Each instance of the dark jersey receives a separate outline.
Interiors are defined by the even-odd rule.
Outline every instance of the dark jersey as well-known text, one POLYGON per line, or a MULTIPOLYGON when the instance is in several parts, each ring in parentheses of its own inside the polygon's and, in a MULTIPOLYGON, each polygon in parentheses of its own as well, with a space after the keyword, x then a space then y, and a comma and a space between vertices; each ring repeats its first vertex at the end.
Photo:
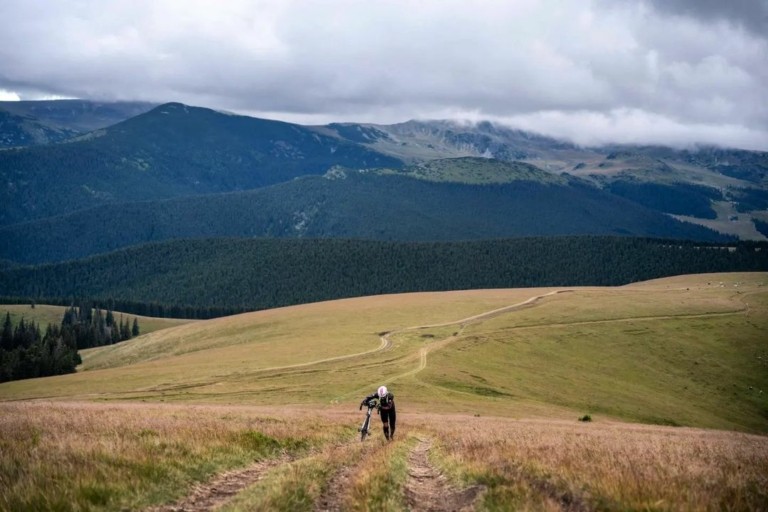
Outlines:
POLYGON ((377 393, 374 393, 368 396, 364 399, 364 403, 376 398, 379 398, 379 408, 383 410, 389 410, 395 408, 394 398, 393 394, 389 391, 386 396, 380 399, 377 393))

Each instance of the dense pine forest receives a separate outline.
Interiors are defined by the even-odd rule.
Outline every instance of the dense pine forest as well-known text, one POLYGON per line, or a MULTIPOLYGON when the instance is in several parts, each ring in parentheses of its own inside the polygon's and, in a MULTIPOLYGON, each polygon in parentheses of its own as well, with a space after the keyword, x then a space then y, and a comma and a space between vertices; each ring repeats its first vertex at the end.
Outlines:
POLYGON ((768 242, 746 242, 720 244, 640 238, 583 236, 579 237, 528 238, 462 242, 420 243, 326 239, 218 239, 173 241, 136 247, 82 260, 30 267, 15 267, 0 271, 0 288, 5 295, 39 300, 67 300, 84 295, 100 301, 115 300, 158 305, 154 308, 205 317, 212 311, 231 312, 262 309, 339 298, 391 293, 469 289, 553 286, 609 286, 680 274, 740 271, 768 271, 768 242))
MULTIPOLYGON (((137 244, 183 238, 232 237, 329 238, 361 238, 375 240, 423 241, 448 241, 541 236, 582 235, 618 235, 728 242, 736 239, 700 226, 682 222, 576 179, 559 179, 562 183, 535 182, 528 177, 507 183, 474 184, 450 182, 437 182, 391 173, 382 175, 371 172, 340 171, 326 177, 308 176, 270 187, 250 191, 162 201, 106 205, 68 215, 0 228, 0 238, 7 243, 0 247, 0 258, 22 263, 35 264, 82 258, 137 244), (106 229, 94 219, 110 219, 110 229, 106 229)), ((482 165, 470 160, 475 169, 495 164, 510 171, 507 176, 519 171, 520 164, 482 160, 482 165)), ((539 170, 539 180, 557 179, 539 170)), ((663 197, 653 186, 648 195, 663 197)))

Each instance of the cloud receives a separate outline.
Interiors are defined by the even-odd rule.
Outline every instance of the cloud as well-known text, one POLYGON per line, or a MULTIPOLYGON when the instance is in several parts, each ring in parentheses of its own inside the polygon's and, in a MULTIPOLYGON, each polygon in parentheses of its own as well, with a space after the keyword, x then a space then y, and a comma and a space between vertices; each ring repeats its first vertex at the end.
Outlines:
POLYGON ((726 22, 753 32, 764 38, 768 32, 768 0, 649 0, 653 7, 663 13, 695 18, 707 23, 716 22, 726 22))
POLYGON ((497 119, 500 123, 517 128, 544 134, 568 140, 582 146, 599 146, 612 143, 664 145, 689 149, 701 144, 725 147, 737 147, 753 150, 765 150, 765 142, 768 138, 768 131, 748 128, 739 125, 692 123, 683 123, 661 115, 648 113, 638 109, 616 109, 605 113, 587 112, 569 112, 551 111, 497 119))
MULTIPOLYGON (((768 149, 768 140, 755 144, 754 137, 768 131, 768 41, 759 29, 760 11, 745 2, 623 1, 490 0, 475 5, 455 0, 365 2, 341 0, 335 2, 230 0, 226 2, 159 0, 114 0, 106 4, 92 0, 5 0, 0 6, 0 87, 26 98, 53 95, 99 99, 175 101, 300 122, 359 121, 388 123, 408 119, 471 112, 485 118, 544 119, 558 112, 562 123, 577 123, 584 117, 629 122, 639 115, 675 125, 675 137, 693 143, 717 130, 737 145, 768 149)), ((642 123, 634 126, 641 140, 642 123)), ((647 133, 648 140, 656 140, 656 132, 647 133)))
POLYGON ((5 90, 4 89, 0 89, 0 101, 20 101, 20 98, 18 94, 14 92, 5 90))

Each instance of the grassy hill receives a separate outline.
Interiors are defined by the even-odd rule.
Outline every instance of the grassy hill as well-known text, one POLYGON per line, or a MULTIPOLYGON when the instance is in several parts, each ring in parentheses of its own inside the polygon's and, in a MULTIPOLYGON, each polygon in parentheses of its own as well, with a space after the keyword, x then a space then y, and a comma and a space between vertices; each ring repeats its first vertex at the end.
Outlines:
MULTIPOLYGON (((36 304, 34 308, 27 304, 0 304, 0 319, 4 320, 7 313, 9 313, 12 322, 15 326, 22 318, 26 321, 32 321, 40 326, 44 331, 46 324, 53 324, 60 325, 67 307, 41 304, 36 304)), ((148 334, 148 333, 191 322, 194 320, 166 318, 157 318, 120 312, 115 310, 114 314, 119 320, 122 314, 131 324, 134 318, 138 319, 142 334, 148 334)))
POLYGON ((161 201, 106 205, 70 214, 0 228, 0 258, 32 264, 80 258, 142 243, 174 239, 215 237, 348 238, 412 241, 459 240, 562 235, 617 235, 717 241, 727 241, 732 238, 690 223, 685 223, 579 181, 550 174, 527 164, 475 158, 462 158, 435 161, 405 168, 358 171, 335 168, 323 176, 310 176, 251 191, 161 201), (108 225, 95 219, 108 220, 108 225))
POLYGON ((223 509, 311 510, 317 508, 402 510, 441 505, 478 510, 543 509, 762 509, 768 502, 762 481, 768 466, 768 412, 765 331, 768 327, 768 273, 687 275, 617 287, 481 290, 377 296, 296 306, 189 324, 154 332, 123 344, 89 351, 78 374, 0 384, 0 475, 19 467, 16 486, 0 478, 0 506, 6 510, 40 508, 113 510, 223 505, 223 509), (356 431, 359 399, 384 382, 395 394, 399 413, 396 440, 385 445, 379 430, 362 444, 356 431), (588 413, 592 422, 575 421, 588 413))
POLYGON ((588 414, 654 424, 697 426, 767 432, 768 378, 763 334, 768 324, 768 274, 711 274, 665 279, 615 288, 570 288, 518 289, 388 295, 296 306, 192 323, 158 331, 122 344, 93 349, 84 358, 83 371, 73 375, 0 384, 0 398, 52 397, 269 404, 308 403, 353 403, 378 382, 388 383, 401 398, 404 408, 430 408, 433 412, 526 415, 588 414))
POLYGON ((95 131, 66 143, 0 151, 0 178, 9 185, 0 191, 0 223, 8 224, 66 213, 102 204, 249 189, 289 180, 297 176, 322 173, 335 164, 353 167, 400 166, 400 161, 357 145, 322 136, 298 125, 225 114, 207 109, 169 103, 102 130, 95 131))
POLYGON ((617 285, 684 273, 768 270, 768 251, 765 243, 745 242, 728 246, 623 237, 555 237, 456 242, 415 243, 330 239, 224 239, 184 240, 144 245, 77 261, 31 267, 13 267, 0 272, 0 289, 7 296, 37 298, 37 302, 83 296, 95 299, 203 307, 261 309, 348 297, 417 291, 441 291, 462 289, 549 286, 617 285))

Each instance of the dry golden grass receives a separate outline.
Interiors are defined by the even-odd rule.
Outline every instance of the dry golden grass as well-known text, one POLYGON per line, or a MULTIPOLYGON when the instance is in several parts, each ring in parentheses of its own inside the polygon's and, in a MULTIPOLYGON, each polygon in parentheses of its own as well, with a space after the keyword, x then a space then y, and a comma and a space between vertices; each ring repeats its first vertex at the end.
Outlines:
POLYGON ((117 510, 170 502, 189 492, 191 485, 226 470, 289 451, 299 458, 276 467, 227 506, 231 509, 312 510, 344 467, 356 467, 338 498, 346 510, 399 510, 406 506, 402 496, 409 452, 420 438, 433 440, 432 458, 450 475, 456 487, 478 483, 488 487, 479 510, 558 510, 566 500, 576 509, 725 510, 768 510, 768 438, 729 431, 768 433, 768 346, 768 273, 683 276, 616 288, 579 288, 552 295, 553 289, 475 291, 375 297, 298 306, 179 326, 89 353, 90 370, 71 375, 0 384, 0 510, 117 510), (385 446, 378 432, 361 450, 356 431, 358 400, 385 382, 398 396, 399 441, 385 446), (10 402, 40 399, 136 401, 131 404, 10 402), (618 418, 640 422, 717 428, 721 431, 617 423, 618 418), (187 405, 143 405, 140 400, 183 402, 187 405), (509 311, 493 311, 537 297, 541 298, 509 311), (378 350, 383 332, 391 332, 386 350, 378 350), (595 423, 577 423, 576 418, 589 412, 595 423), (211 404, 257 404, 257 408, 211 404))
POLYGON ((440 395, 439 411, 527 417, 571 418, 583 414, 645 422, 765 432, 768 407, 768 356, 764 342, 768 321, 768 273, 685 276, 615 288, 575 288, 552 294, 554 289, 488 290, 380 296, 304 305, 229 317, 158 331, 123 344, 90 351, 85 366, 93 369, 70 375, 0 384, 0 399, 84 399, 268 405, 353 403, 383 382, 394 386, 400 401, 410 410, 434 408, 434 396, 440 395), (537 298, 521 307, 472 321, 471 317, 537 298), (380 352, 382 332, 390 332, 391 347, 380 352))
POLYGON ((327 442, 339 434, 339 428, 327 421, 324 429, 308 429, 303 416, 301 422, 294 421, 291 414, 276 415, 234 408, 157 406, 124 404, 117 406, 88 403, 0 403, 0 510, 73 510, 139 508, 155 503, 167 502, 186 493, 193 482, 207 479, 216 473, 286 452, 299 452, 327 442))
POLYGON ((547 498, 544 502, 560 501, 564 498, 590 505, 600 504, 609 509, 698 510, 760 510, 768 506, 768 439, 761 436, 695 429, 645 426, 616 423, 586 424, 552 421, 516 421, 489 419, 447 421, 443 418, 438 423, 426 418, 422 427, 431 430, 440 442, 446 468, 452 468, 466 479, 485 481, 491 485, 486 501, 516 499, 520 493, 520 487, 529 488, 529 494, 547 498))
POLYGON ((330 486, 336 487, 335 504, 346 510, 404 510, 404 488, 408 472, 408 455, 420 439, 431 439, 433 463, 442 468, 456 489, 479 483, 487 488, 477 510, 559 510, 566 501, 579 510, 764 510, 768 505, 768 437, 740 433, 607 422, 596 423, 550 420, 519 420, 461 415, 399 414, 398 441, 386 445, 378 430, 362 445, 355 430, 361 414, 337 408, 269 408, 73 403, 0 403, 0 510, 124 510, 172 502, 189 493, 195 481, 204 481, 229 468, 246 466, 260 459, 291 453, 297 458, 277 466, 227 504, 223 510, 313 510, 330 486), (348 469, 344 481, 337 480, 343 469, 348 469))

